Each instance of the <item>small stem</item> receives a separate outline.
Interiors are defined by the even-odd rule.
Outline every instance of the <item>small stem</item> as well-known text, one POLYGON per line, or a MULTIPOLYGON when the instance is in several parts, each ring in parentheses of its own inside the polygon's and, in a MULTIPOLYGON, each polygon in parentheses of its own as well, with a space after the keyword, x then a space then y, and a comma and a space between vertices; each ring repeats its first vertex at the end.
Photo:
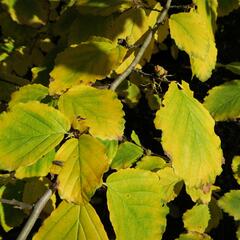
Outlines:
POLYGON ((18 237, 17 236, 17 240, 26 240, 35 223, 43 209, 47 203, 48 201, 51 197, 53 193, 53 190, 49 189, 48 189, 35 205, 32 213, 22 230, 18 237))
POLYGON ((27 209, 31 210, 33 206, 30 204, 29 204, 22 202, 19 201, 14 199, 10 200, 6 199, 0 199, 0 202, 4 204, 13 205, 13 207, 21 209, 27 209))
POLYGON ((117 77, 111 85, 110 88, 111 90, 115 91, 118 86, 127 78, 139 62, 144 54, 147 48, 151 42, 152 38, 154 34, 157 30, 160 25, 164 20, 171 5, 172 0, 168 0, 164 9, 159 16, 157 21, 153 28, 150 30, 143 44, 140 49, 135 58, 128 68, 119 76, 117 77))

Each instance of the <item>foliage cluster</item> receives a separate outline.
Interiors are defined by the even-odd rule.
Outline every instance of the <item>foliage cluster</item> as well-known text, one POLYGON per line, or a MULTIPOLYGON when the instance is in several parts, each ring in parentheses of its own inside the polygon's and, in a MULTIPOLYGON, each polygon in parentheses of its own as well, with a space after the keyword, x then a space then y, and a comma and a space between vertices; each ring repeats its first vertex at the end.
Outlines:
MULTIPOLYGON (((238 225, 240 218, 240 190, 234 189, 219 198, 216 177, 222 175, 224 160, 220 139, 214 129, 216 121, 238 121, 240 114, 240 80, 232 79, 212 88, 202 102, 197 99, 186 81, 177 79, 161 66, 155 65, 151 71, 146 72, 144 66, 148 65, 153 54, 166 51, 165 40, 170 38, 174 40, 170 50, 173 59, 177 59, 180 50, 188 54, 192 76, 204 82, 211 78, 212 71, 224 67, 239 76, 240 63, 217 64, 217 50, 215 42, 216 19, 224 16, 240 6, 239 0, 196 0, 186 5, 178 5, 165 8, 165 1, 145 0, 64 0, 2 0, 0 8, 0 24, 2 35, 0 41, 0 173, 0 224, 5 233, 23 225, 31 214, 33 207, 38 208, 36 202, 50 190, 49 200, 40 215, 42 224, 39 229, 32 231, 32 240, 114 239, 109 227, 103 224, 92 205, 96 201, 103 202, 105 198, 94 198, 97 192, 105 192, 109 216, 116 239, 125 240, 145 239, 150 240, 162 239, 167 223, 167 214, 175 214, 172 202, 184 189, 195 204, 182 215, 185 231, 177 238, 181 240, 192 239, 196 240, 211 239, 210 231, 218 226, 223 211, 234 217, 238 225), (143 146, 134 128, 128 137, 125 130, 125 111, 137 107, 141 98, 145 99, 154 116, 154 127, 162 133, 158 144, 164 151, 164 155, 159 155, 143 146), (136 63, 122 82, 117 80, 124 75, 132 62, 136 63), (162 20, 163 13, 169 15, 162 20), (138 61, 139 51, 143 53, 138 61), (149 37, 149 44, 144 44, 149 37)), ((233 178, 240 184, 240 156, 235 156, 232 161, 233 178)), ((240 224, 236 235, 240 240, 240 224)), ((17 239, 25 239, 22 234, 17 239)))

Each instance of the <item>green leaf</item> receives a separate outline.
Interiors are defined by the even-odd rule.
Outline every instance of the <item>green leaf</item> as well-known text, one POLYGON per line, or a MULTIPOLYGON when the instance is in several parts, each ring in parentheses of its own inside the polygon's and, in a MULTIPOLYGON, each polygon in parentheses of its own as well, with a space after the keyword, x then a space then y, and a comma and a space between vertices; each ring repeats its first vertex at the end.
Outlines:
POLYGON ((101 141, 105 147, 105 151, 108 158, 108 161, 110 165, 117 152, 118 148, 118 141, 114 140, 107 140, 97 139, 101 141))
POLYGON ((63 200, 56 210, 52 212, 51 216, 45 220, 42 226, 39 230, 37 234, 33 238, 33 240, 41 240, 45 239, 58 240, 67 240, 65 239, 74 240, 90 239, 99 240, 107 240, 108 238, 103 226, 97 214, 94 209, 91 205, 87 203, 83 205, 70 204, 64 201, 63 200))
POLYGON ((9 108, 11 108, 18 103, 27 103, 27 102, 35 100, 40 101, 48 95, 48 88, 40 84, 30 84, 22 87, 11 95, 11 99, 8 104, 9 108))
POLYGON ((182 50, 186 51, 189 56, 193 56, 199 58, 204 59, 209 49, 209 40, 208 31, 205 24, 202 21, 199 14, 193 12, 189 13, 184 13, 172 14, 169 20, 169 23, 171 36, 175 41, 178 47, 182 50))
POLYGON ((240 117, 240 80, 232 80, 234 81, 227 82, 219 86, 217 86, 213 88, 208 92, 208 96, 204 99, 204 105, 209 111, 216 121, 223 121, 240 117))
POLYGON ((40 1, 36 0, 20 0, 22 1, 16 0, 2 0, 2 3, 6 5, 10 14, 11 18, 18 23, 23 24, 29 25, 31 26, 38 27, 45 24, 47 20, 48 14, 48 2, 45 0, 40 1))
POLYGON ((239 220, 240 220, 240 207, 239 209, 240 201, 240 190, 231 190, 230 192, 226 193, 223 197, 218 200, 218 205, 226 212, 230 215, 233 216, 236 221, 239 220))
POLYGON ((201 234, 196 232, 189 232, 191 233, 186 233, 185 235, 185 233, 180 235, 180 237, 175 240, 212 240, 212 239, 209 235, 205 234, 201 234))
POLYGON ((123 117, 122 104, 117 98, 116 94, 110 90, 98 89, 88 86, 83 85, 79 85, 72 88, 66 93, 61 96, 59 100, 59 109, 67 116, 68 116, 71 122, 77 122, 76 124, 83 122, 85 126, 89 127, 89 132, 94 136, 104 139, 119 139, 122 137, 124 128, 124 121, 123 117))
POLYGON ((161 169, 167 166, 167 165, 166 161, 162 158, 157 156, 144 156, 141 160, 137 162, 136 168, 139 169, 154 171, 161 169))
POLYGON ((219 67, 223 67, 232 72, 236 74, 240 75, 240 62, 232 62, 228 64, 223 65, 225 64, 219 64, 219 67))
MULTIPOLYGON (((23 221, 26 216, 23 212, 22 210, 14 208, 14 206, 8 204, 4 204, 0 202, 0 224, 3 229, 7 232, 11 230, 13 228, 20 225, 23 221)), ((20 181, 15 182, 17 183, 12 184, 10 183, 1 187, 0 190, 0 198, 2 199, 6 199, 10 200, 14 199, 20 201, 22 201, 22 196, 24 184, 24 182, 20 181)))
POLYGON ((198 187, 215 181, 216 176, 220 174, 222 170, 221 167, 223 157, 220 145, 220 140, 214 131, 214 121, 207 110, 193 97, 193 93, 189 89, 188 84, 184 82, 181 86, 173 82, 170 85, 163 102, 163 106, 156 114, 155 123, 156 129, 162 129, 162 144, 164 149, 172 161, 172 165, 176 174, 185 181, 185 184, 190 187, 198 187))
POLYGON ((108 160, 106 155, 104 146, 97 140, 91 136, 87 135, 83 135, 78 139, 72 138, 65 143, 62 147, 61 152, 62 154, 59 160, 64 162, 63 166, 58 176, 58 181, 59 183, 58 188, 61 198, 65 199, 70 202, 73 202, 79 204, 89 201, 95 192, 95 191, 102 183, 102 178, 104 173, 108 168, 108 160))
POLYGON ((235 156, 232 161, 232 165, 231 165, 233 173, 234 178, 235 178, 239 185, 240 185, 240 156, 235 156))
POLYGON ((15 177, 19 179, 35 177, 39 176, 45 176, 50 172, 50 168, 52 164, 53 159, 54 161, 55 151, 53 150, 49 152, 40 159, 34 163, 28 166, 22 167, 20 167, 16 170, 15 177))
POLYGON ((192 209, 186 211, 183 216, 184 227, 189 231, 192 231, 200 233, 204 233, 204 232, 208 225, 208 223, 210 219, 210 215, 208 207, 208 205, 204 205, 203 204, 199 205, 195 205, 192 209))
POLYGON ((121 170, 116 173, 114 173, 107 178, 107 202, 110 213, 110 219, 116 234, 116 239, 126 239, 130 240, 143 239, 161 239, 162 235, 165 230, 166 224, 166 216, 168 212, 168 208, 162 204, 160 198, 161 194, 159 186, 160 183, 157 174, 148 171, 131 169, 121 170))
POLYGON ((0 168, 6 170, 15 170, 16 168, 31 165, 53 149, 60 143, 63 138, 65 133, 69 130, 70 126, 69 122, 62 113, 53 108, 41 103, 33 101, 34 102, 20 103, 13 107, 10 112, 4 114, 0 121, 0 168))
MULTIPOLYGON (((51 186, 51 182, 49 179, 45 178, 30 178, 32 179, 28 179, 24 187, 23 196, 22 202, 30 204, 32 205, 36 203, 50 187, 51 186)), ((47 203, 42 212, 48 215, 55 209, 56 205, 56 196, 57 195, 53 194, 47 203)), ((30 213, 29 209, 27 212, 30 213)))
POLYGON ((218 0, 218 13, 220 17, 225 16, 232 12, 234 10, 239 8, 240 6, 240 1, 238 0, 218 0))
POLYGON ((182 189, 183 183, 179 177, 175 174, 173 168, 169 167, 165 167, 157 172, 158 175, 160 180, 160 184, 159 186, 161 190, 161 200, 163 200, 165 202, 169 202, 175 199, 182 189))
POLYGON ((113 169, 120 170, 118 169, 126 168, 130 167, 135 161, 143 155, 143 149, 137 145, 127 141, 121 144, 120 145, 116 154, 113 160, 112 159, 111 168, 113 169))
POLYGON ((86 1, 77 0, 77 6, 79 6, 79 11, 83 14, 87 14, 100 15, 104 16, 109 15, 115 12, 122 12, 127 9, 131 7, 133 4, 134 3, 130 0, 85 0, 86 1))
POLYGON ((126 49, 120 45, 114 44, 109 40, 105 38, 98 37, 86 42, 84 42, 76 46, 71 46, 64 51, 58 55, 55 61, 55 66, 50 75, 52 80, 49 86, 49 91, 51 95, 57 94, 61 94, 65 91, 73 86, 81 83, 86 84, 92 83, 97 80, 101 80, 105 78, 110 72, 120 65, 126 52, 126 49))
POLYGON ((141 143, 139 138, 135 131, 133 130, 131 134, 131 138, 133 142, 139 146, 141 146, 141 143))

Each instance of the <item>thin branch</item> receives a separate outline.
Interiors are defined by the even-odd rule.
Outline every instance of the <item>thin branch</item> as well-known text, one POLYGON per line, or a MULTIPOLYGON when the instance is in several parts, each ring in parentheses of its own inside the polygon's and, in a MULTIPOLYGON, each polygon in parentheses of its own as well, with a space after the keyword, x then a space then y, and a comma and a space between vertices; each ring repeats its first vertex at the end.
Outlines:
POLYGON ((23 209, 27 209, 31 210, 33 206, 30 204, 29 204, 22 202, 19 201, 14 199, 10 200, 6 199, 0 199, 0 202, 4 204, 13 205, 14 208, 23 209))
POLYGON ((154 34, 157 30, 160 25, 164 20, 165 19, 169 9, 171 5, 172 0, 168 0, 164 9, 159 16, 157 21, 153 28, 150 30, 144 42, 135 58, 128 68, 119 76, 117 77, 111 85, 110 88, 111 90, 115 91, 118 86, 127 78, 139 62, 144 54, 147 48, 151 42, 152 38, 154 34))
POLYGON ((44 193, 44 194, 38 201, 35 205, 32 213, 22 230, 18 237, 17 236, 17 240, 26 240, 35 223, 43 209, 47 203, 48 201, 51 197, 53 193, 53 190, 49 189, 44 193))

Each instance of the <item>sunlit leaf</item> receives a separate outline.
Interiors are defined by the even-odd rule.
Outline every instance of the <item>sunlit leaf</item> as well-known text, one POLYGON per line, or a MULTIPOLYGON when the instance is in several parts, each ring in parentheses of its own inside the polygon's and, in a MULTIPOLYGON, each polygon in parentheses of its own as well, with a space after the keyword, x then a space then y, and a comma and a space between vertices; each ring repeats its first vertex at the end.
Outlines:
MULTIPOLYGON (((11 230, 13 228, 20 225, 23 221, 26 216, 21 209, 15 209, 13 205, 5 204, 4 204, 0 202, 0 224, 3 229, 7 232, 11 230)), ((10 183, 1 187, 0 190, 0 198, 2 199, 6 199, 10 200, 14 199, 20 201, 22 201, 22 196, 24 184, 24 182, 17 181, 16 183, 12 184, 10 183)))
POLYGON ((179 238, 175 239, 178 240, 212 240, 212 239, 209 235, 205 234, 203 234, 195 232, 191 232, 189 233, 185 233, 180 235, 179 238))
POLYGON ((226 193, 223 197, 218 200, 218 205, 226 212, 230 215, 233 216, 236 221, 239 220, 240 220, 240 210, 239 206, 240 202, 240 190, 231 190, 230 192, 226 193))
POLYGON ((122 104, 117 98, 116 94, 110 90, 103 90, 98 89, 88 86, 83 85, 79 85, 72 88, 66 93, 61 96, 59 100, 59 109, 67 116, 68 116, 71 122, 74 122, 74 120, 79 119, 79 122, 84 121, 84 124, 89 127, 89 132, 94 136, 104 139, 118 139, 122 137, 124 128, 124 121, 123 117, 122 104))
POLYGON ((120 145, 116 154, 113 160, 112 159, 111 168, 119 170, 117 169, 127 168, 131 166, 135 161, 143 155, 143 149, 137 145, 127 141, 121 144, 120 145))
POLYGON ((131 134, 131 138, 133 142, 139 146, 141 146, 141 143, 139 138, 135 131, 133 130, 131 134))
POLYGON ((27 103, 20 103, 13 107, 10 112, 4 114, 0 121, 0 169, 13 170, 21 166, 22 167, 31 165, 53 149, 60 143, 63 138, 65 133, 69 130, 70 126, 69 122, 62 113, 55 109, 39 102, 32 101, 27 103))
POLYGON ((157 156, 144 156, 141 160, 137 162, 136 168, 139 169, 154 171, 161 169, 167 166, 167 165, 166 161, 162 158, 157 156))
MULTIPOLYGON (((30 178, 32 179, 28 179, 24 187, 22 202, 27 203, 32 205, 36 203, 49 188, 51 185, 51 181, 46 178, 30 178)), ((53 194, 42 211, 46 214, 50 214, 55 208, 56 202, 56 198, 55 194, 53 194)), ((30 211, 27 212, 30 213, 30 211)))
POLYGON ((8 104, 9 108, 11 108, 18 103, 25 103, 34 100, 40 101, 45 97, 47 96, 48 92, 48 88, 40 84, 30 84, 32 85, 27 85, 22 87, 11 95, 11 99, 8 104))
POLYGON ((157 112, 155 120, 155 125, 157 129, 162 129, 162 144, 164 149, 172 161, 172 165, 176 174, 186 182, 184 183, 190 187, 198 187, 215 181, 216 176, 221 173, 222 153, 220 146, 220 140, 214 131, 214 121, 207 110, 193 97, 193 94, 190 90, 187 83, 183 82, 181 86, 173 82, 170 85, 163 102, 163 107, 157 112))
POLYGON ((204 233, 204 232, 208 225, 208 223, 210 219, 210 214, 209 212, 208 205, 200 204, 201 205, 196 205, 191 209, 186 211, 183 216, 184 227, 189 231, 192 231, 200 233, 204 233))
POLYGON ((12 1, 6 0, 2 0, 2 3, 6 5, 10 14, 11 18, 18 23, 38 27, 45 24, 47 20, 48 10, 48 2, 45 0, 40 1, 36 0, 10 0, 12 1))
POLYGON ((39 176, 45 176, 49 173, 51 165, 55 155, 55 151, 53 150, 52 150, 40 159, 34 163, 28 166, 22 167, 17 168, 15 175, 16 178, 20 179, 34 177, 39 176))
POLYGON ((114 140, 105 140, 99 139, 103 144, 105 147, 105 151, 108 158, 109 165, 110 163, 111 165, 111 163, 117 152, 118 148, 118 141, 114 140))
POLYGON ((204 105, 209 111, 216 121, 223 121, 240 117, 240 80, 232 80, 234 81, 227 82, 219 86, 217 86, 213 88, 208 92, 208 96, 204 99, 204 105))
POLYGON ((108 188, 107 193, 107 201, 110 212, 110 219, 116 234, 116 239, 126 239, 130 240, 143 239, 161 239, 162 235, 165 230, 166 224, 166 216, 168 212, 168 208, 161 203, 160 196, 159 181, 157 174, 142 170, 129 169, 125 170, 121 170, 116 173, 114 173, 107 178, 107 184, 108 188))
POLYGON ((60 161, 63 160, 64 164, 58 176, 58 181, 59 183, 58 188, 61 198, 65 199, 70 202, 73 202, 79 204, 89 201, 95 192, 95 191, 102 183, 102 177, 104 173, 108 168, 108 160, 106 155, 104 146, 97 140, 91 136, 87 135, 83 135, 78 139, 72 138, 65 143, 62 147, 62 155, 63 159, 59 159, 60 161))
POLYGON ((42 226, 37 233, 33 238, 33 240, 41 240, 45 239, 58 240, 63 240, 67 239, 72 240, 88 240, 92 239, 97 240, 107 240, 108 238, 105 231, 103 226, 97 214, 94 209, 91 205, 87 203, 83 205, 70 204, 64 201, 63 201, 56 210, 52 212, 51 216, 45 220, 42 226))
POLYGON ((84 42, 76 46, 71 46, 64 51, 58 55, 55 61, 55 66, 51 73, 50 73, 52 80, 49 86, 49 90, 50 94, 60 94, 69 88, 80 83, 88 84, 88 83, 103 79, 113 70, 118 67, 122 60, 126 52, 126 49, 120 45, 114 44, 109 40, 104 38, 95 38, 87 42, 84 42))
POLYGON ((169 167, 165 167, 157 172, 158 175, 160 180, 159 186, 161 190, 161 200, 163 200, 165 202, 169 202, 173 200, 180 192, 182 188, 183 184, 183 182, 181 182, 181 180, 174 172, 173 168, 169 167))
POLYGON ((206 27, 199 14, 193 12, 191 13, 180 13, 171 15, 169 22, 171 36, 175 41, 178 47, 182 50, 187 51, 188 55, 193 56, 197 58, 204 59, 209 49, 209 40, 208 31, 206 27))
POLYGON ((218 0, 218 13, 220 17, 225 16, 227 15, 234 10, 239 8, 240 6, 240 1, 238 0, 218 0))
POLYGON ((231 164, 232 168, 233 174, 234 177, 240 186, 240 156, 235 156, 232 161, 232 166, 231 164))

